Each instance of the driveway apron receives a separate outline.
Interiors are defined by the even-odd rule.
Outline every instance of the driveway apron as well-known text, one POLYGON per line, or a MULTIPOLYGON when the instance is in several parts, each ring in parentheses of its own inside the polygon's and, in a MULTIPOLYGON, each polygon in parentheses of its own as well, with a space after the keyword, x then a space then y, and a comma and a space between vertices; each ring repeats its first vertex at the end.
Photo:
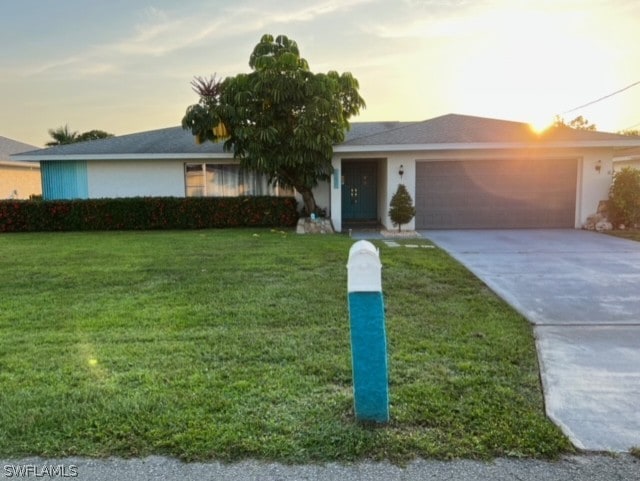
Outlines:
POLYGON ((425 231, 421 234, 428 238, 464 265, 533 324, 540 365, 547 414, 569 437, 577 448, 596 451, 628 451, 631 447, 640 446, 640 243, 591 232, 576 230, 461 230, 457 231, 425 231))

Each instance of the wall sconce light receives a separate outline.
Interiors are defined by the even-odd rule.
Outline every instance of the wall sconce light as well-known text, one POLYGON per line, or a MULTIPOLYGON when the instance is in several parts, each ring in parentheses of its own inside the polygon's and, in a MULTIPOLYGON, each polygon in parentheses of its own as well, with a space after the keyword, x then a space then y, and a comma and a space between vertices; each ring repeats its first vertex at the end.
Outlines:
POLYGON ((595 165, 595 169, 598 174, 601 172, 602 165, 602 161, 600 160, 598 160, 595 165))
POLYGON ((403 165, 400 165, 398 173, 399 173, 401 179, 401 181, 404 174, 404 169, 403 165))

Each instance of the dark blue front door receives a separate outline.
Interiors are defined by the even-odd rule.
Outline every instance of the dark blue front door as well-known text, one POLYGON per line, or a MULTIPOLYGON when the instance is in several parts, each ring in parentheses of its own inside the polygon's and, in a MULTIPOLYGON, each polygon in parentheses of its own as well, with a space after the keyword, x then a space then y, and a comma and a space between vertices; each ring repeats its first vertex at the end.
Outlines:
POLYGON ((353 162, 343 162, 342 167, 343 174, 342 183, 342 219, 347 222, 352 221, 377 221, 377 166, 375 162, 369 162, 355 161, 353 162))

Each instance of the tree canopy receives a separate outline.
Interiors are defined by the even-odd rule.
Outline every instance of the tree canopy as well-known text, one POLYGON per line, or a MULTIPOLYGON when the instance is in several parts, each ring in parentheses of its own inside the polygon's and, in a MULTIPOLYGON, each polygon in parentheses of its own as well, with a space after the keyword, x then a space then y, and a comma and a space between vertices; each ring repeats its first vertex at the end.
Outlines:
POLYGON ((53 140, 44 144, 47 146, 63 145, 86 141, 111 137, 114 135, 101 130, 91 130, 80 134, 76 131, 70 131, 68 125, 63 126, 65 127, 59 127, 55 129, 49 129, 48 133, 53 140))
POLYGON ((618 131, 618 134, 628 136, 640 136, 640 130, 634 129, 626 129, 624 130, 618 131))
POLYGON ((556 118, 554 122, 554 126, 565 126, 574 129, 578 130, 595 131, 597 128, 595 124, 591 123, 585 118, 581 115, 568 122, 564 121, 566 120, 560 116, 556 116, 556 118))
POLYGON ((196 77, 192 82, 193 89, 200 97, 199 103, 188 107, 182 122, 183 128, 191 130, 197 142, 212 141, 224 141, 224 149, 233 153, 240 162, 241 167, 265 175, 271 183, 287 188, 295 188, 302 196, 309 214, 316 210, 312 189, 321 180, 328 180, 333 170, 331 163, 334 144, 342 142, 351 117, 359 113, 366 104, 358 92, 358 81, 348 72, 340 74, 334 70, 325 74, 311 72, 307 61, 301 56, 296 42, 283 35, 276 37, 266 34, 255 47, 249 58, 250 73, 228 77, 221 81, 213 77, 207 79, 196 77))
POLYGON ((78 135, 77 140, 79 142, 90 140, 95 140, 112 137, 114 135, 101 130, 95 130, 95 129, 83 133, 78 135))

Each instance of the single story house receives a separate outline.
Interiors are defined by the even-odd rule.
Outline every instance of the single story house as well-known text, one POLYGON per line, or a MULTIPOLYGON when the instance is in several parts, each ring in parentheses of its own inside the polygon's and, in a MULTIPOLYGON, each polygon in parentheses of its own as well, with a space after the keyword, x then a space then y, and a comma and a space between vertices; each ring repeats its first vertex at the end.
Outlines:
POLYGON ((41 182, 40 169, 38 163, 13 161, 9 158, 13 154, 37 149, 37 147, 32 145, 20 142, 4 137, 0 136, 0 199, 27 199, 32 195, 41 195, 41 182))
MULTIPOLYGON (((410 122, 353 122, 344 142, 334 147, 332 179, 315 190, 317 204, 326 209, 336 230, 373 223, 393 229, 388 213, 390 201, 399 183, 405 184, 415 203, 416 217, 405 229, 530 228, 579 228, 607 196, 612 177, 614 157, 623 149, 640 147, 640 138, 557 127, 538 134, 524 123, 454 114, 449 114, 424 121, 410 122)), ((223 151, 222 144, 206 143, 198 146, 190 133, 179 126, 89 142, 54 147, 12 156, 16 160, 41 163, 43 198, 50 199, 148 196, 290 195, 267 186, 263 179, 240 171, 231 154, 223 151)))

